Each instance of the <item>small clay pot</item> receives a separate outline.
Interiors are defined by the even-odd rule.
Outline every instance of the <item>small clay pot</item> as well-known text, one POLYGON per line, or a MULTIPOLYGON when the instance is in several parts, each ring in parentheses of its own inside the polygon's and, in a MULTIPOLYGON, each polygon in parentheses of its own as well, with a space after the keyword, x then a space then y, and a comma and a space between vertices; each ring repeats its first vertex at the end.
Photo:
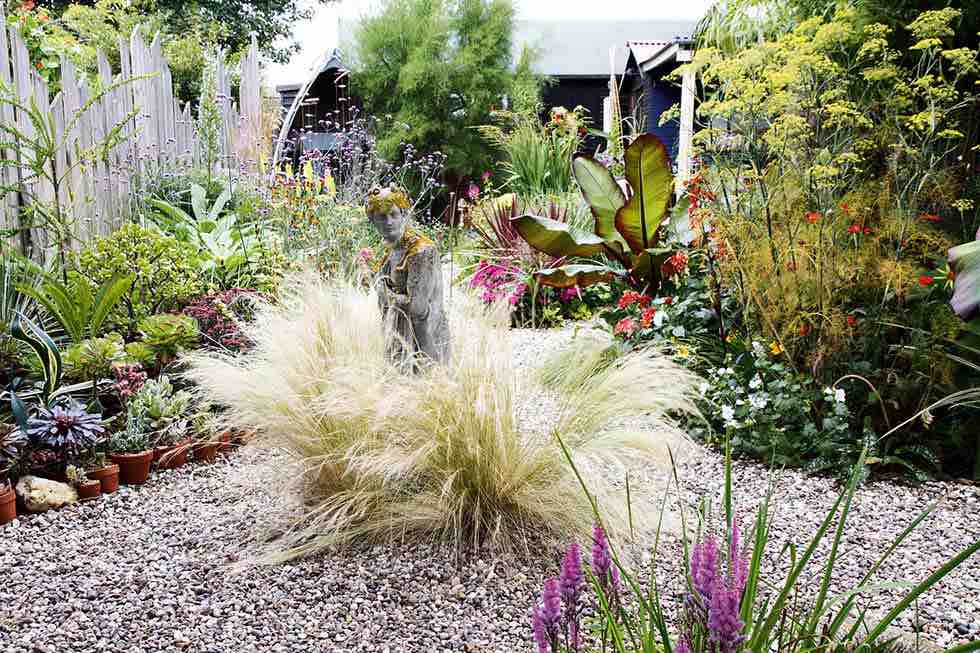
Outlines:
POLYGON ((80 501, 86 501, 98 498, 101 494, 101 483, 97 480, 87 480, 76 487, 80 501))
POLYGON ((87 472, 87 478, 100 482, 100 490, 102 494, 110 494, 115 492, 119 486, 120 467, 116 464, 110 464, 101 468, 87 472))
POLYGON ((219 439, 218 451, 221 453, 225 453, 230 452, 233 446, 232 441, 233 434, 231 429, 228 429, 220 434, 219 439))
POLYGON ((109 457, 111 461, 119 466, 119 478, 122 483, 130 485, 139 485, 145 483, 148 477, 154 453, 151 448, 142 452, 136 453, 111 454, 109 457))
POLYGON ((0 486, 0 525, 8 523, 12 521, 17 517, 16 504, 16 495, 14 489, 10 483, 2 483, 0 486))
POLYGON ((202 442, 200 443, 196 443, 193 447, 194 460, 203 463, 211 463, 215 462, 220 444, 217 442, 202 442))
POLYGON ((176 469, 186 464, 191 447, 191 440, 187 439, 177 443, 169 447, 164 447, 157 460, 157 465, 158 469, 176 469))

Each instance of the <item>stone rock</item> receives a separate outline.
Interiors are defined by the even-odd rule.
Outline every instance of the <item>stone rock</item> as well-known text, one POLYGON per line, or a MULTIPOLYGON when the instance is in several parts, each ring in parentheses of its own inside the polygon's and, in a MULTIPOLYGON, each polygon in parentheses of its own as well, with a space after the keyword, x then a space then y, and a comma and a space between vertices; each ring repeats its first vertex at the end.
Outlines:
POLYGON ((21 478, 17 484, 15 490, 18 497, 30 512, 42 512, 74 503, 78 501, 77 491, 70 485, 60 482, 29 475, 21 478))

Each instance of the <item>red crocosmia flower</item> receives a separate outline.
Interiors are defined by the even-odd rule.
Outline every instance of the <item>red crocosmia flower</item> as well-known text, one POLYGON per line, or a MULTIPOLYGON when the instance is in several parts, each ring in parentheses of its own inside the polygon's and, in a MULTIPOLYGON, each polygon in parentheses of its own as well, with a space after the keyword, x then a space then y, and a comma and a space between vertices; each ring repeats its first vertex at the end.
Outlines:
POLYGON ((640 319, 640 322, 643 327, 649 327, 657 311, 656 307, 650 307, 642 311, 640 319))
POLYGON ((924 221, 929 222, 936 223, 941 221, 940 216, 936 214, 922 213, 919 217, 924 221))
POLYGON ((874 233, 873 229, 869 227, 864 227, 863 232, 866 235, 870 235, 874 233))
POLYGON ((859 224, 851 224, 848 229, 848 233, 853 234, 860 234, 862 230, 859 224))
POLYGON ((618 301, 618 307, 621 309, 625 309, 638 302, 640 298, 640 294, 635 291, 627 290, 623 294, 618 301))
POLYGON ((822 217, 820 213, 815 211, 805 213, 805 219, 811 224, 816 224, 819 220, 822 217))
POLYGON ((812 329, 812 325, 805 323, 800 325, 799 333, 801 337, 806 337, 811 333, 812 329))
POLYGON ((679 251, 669 257, 661 266, 661 273, 664 278, 669 278, 680 272, 687 266, 689 259, 686 253, 679 251))
POLYGON ((624 317, 616 325, 614 329, 614 334, 622 334, 629 336, 635 332, 636 328, 636 324, 633 318, 629 317, 624 317))
POLYGON ((668 296, 664 298, 663 303, 666 305, 670 305, 673 303, 674 299, 672 296, 668 296))
POLYGON ((848 326, 852 327, 856 326, 858 322, 856 317, 852 315, 847 315, 846 319, 848 326))
POLYGON ((934 277, 927 275, 919 275, 919 285, 923 287, 927 287, 931 285, 934 281, 934 277))
POLYGON ((851 210, 848 203, 844 202, 840 204, 840 208, 841 208, 845 215, 850 215, 851 210))
POLYGON ((650 296, 642 294, 637 297, 637 301, 638 305, 642 308, 649 306, 652 300, 650 296))

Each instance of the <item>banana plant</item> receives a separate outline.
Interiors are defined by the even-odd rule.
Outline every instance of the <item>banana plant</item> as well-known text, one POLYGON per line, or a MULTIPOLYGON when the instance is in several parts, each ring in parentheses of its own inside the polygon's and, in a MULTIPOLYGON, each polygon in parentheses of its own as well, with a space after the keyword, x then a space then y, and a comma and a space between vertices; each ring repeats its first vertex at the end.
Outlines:
POLYGON ((534 274, 540 283, 560 288, 582 287, 619 277, 648 291, 655 291, 661 283, 661 268, 672 249, 663 246, 667 227, 668 210, 673 184, 669 155, 663 143, 654 135, 641 135, 625 151, 626 191, 607 169, 592 157, 579 155, 572 160, 573 174, 596 220, 593 233, 576 230, 564 223, 533 215, 523 215, 513 220, 516 229, 533 248, 557 258, 606 259, 603 263, 572 263, 559 267, 539 270, 534 274))
POLYGON ((964 320, 969 319, 980 311, 980 230, 978 230, 976 240, 956 246, 949 250, 948 259, 956 275, 954 283, 954 292, 951 302, 952 309, 964 320))

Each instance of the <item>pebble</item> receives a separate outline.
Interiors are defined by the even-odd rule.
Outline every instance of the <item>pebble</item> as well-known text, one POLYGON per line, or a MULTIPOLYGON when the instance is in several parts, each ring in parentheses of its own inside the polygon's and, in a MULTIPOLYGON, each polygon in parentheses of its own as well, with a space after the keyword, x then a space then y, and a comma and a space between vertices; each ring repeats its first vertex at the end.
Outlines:
MULTIPOLYGON (((355 547, 269 567, 239 566, 291 506, 275 488, 288 460, 279 454, 248 447, 212 465, 188 467, 155 475, 147 485, 39 516, 25 516, 0 529, 0 653, 70 650, 74 653, 177 651, 228 652, 250 651, 395 652, 467 651, 489 653, 532 650, 528 615, 544 579, 557 573, 561 552, 456 554, 424 541, 355 547)), ((936 500, 940 507, 891 555, 873 582, 919 582, 961 549, 980 539, 980 490, 971 484, 931 482, 915 488, 875 481, 857 490, 830 593, 849 590, 917 513, 936 500)), ((910 632, 917 613, 923 636, 944 647, 980 638, 980 556, 974 556, 925 595, 899 618, 898 627, 910 632)), ((778 579, 787 562, 778 556, 785 542, 806 543, 839 492, 834 481, 789 470, 777 476, 770 553, 764 567, 770 583, 778 579)), ((703 495, 718 503, 724 476, 721 456, 694 446, 679 468, 684 492, 670 501, 672 510, 694 510, 703 495)), ((627 552, 644 573, 644 561, 655 561, 671 618, 681 595, 681 544, 675 536, 664 536, 658 556, 650 556, 651 540, 643 533, 627 552)), ((768 490, 769 470, 760 464, 738 461, 734 470, 737 517, 747 529, 755 507, 768 490)), ((572 329, 511 332, 518 368, 568 343, 572 329)), ((861 602, 875 612, 886 611, 908 588, 889 587, 861 602)), ((821 546, 800 587, 813 587, 830 541, 821 546)), ((652 515, 635 515, 638 522, 653 522, 652 515)))

